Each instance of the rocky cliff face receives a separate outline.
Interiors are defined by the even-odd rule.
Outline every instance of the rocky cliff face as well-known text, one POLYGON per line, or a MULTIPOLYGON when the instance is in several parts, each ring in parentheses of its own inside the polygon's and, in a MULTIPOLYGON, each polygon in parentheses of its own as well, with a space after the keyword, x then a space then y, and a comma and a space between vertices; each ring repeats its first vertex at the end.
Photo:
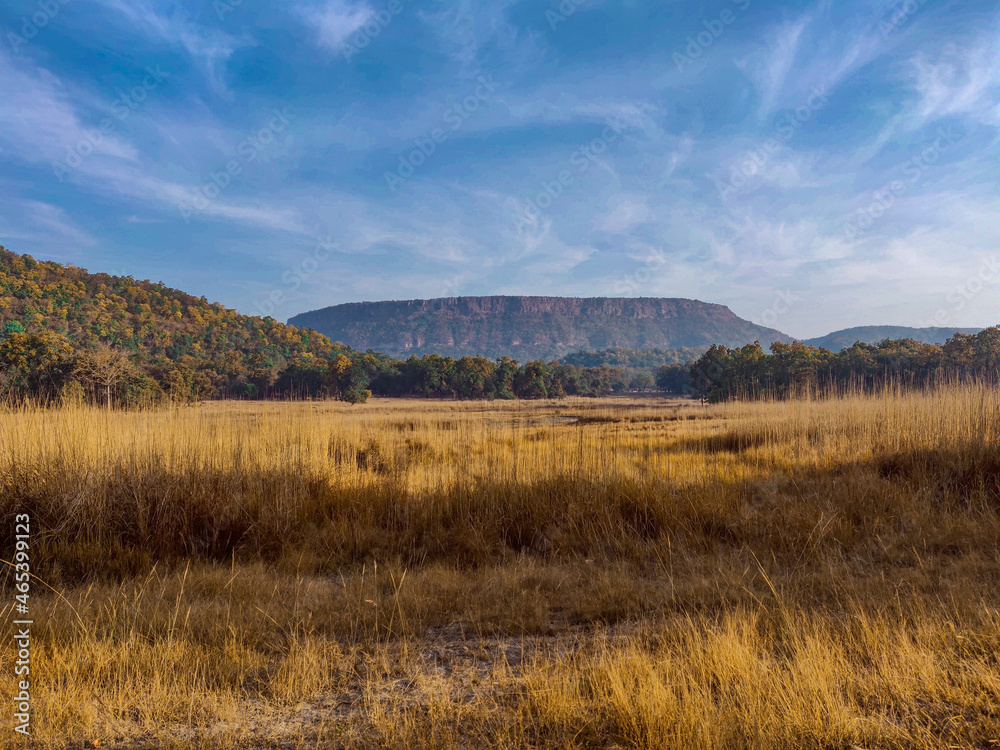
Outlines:
POLYGON ((684 299, 644 298, 590 298, 489 296, 382 302, 349 303, 297 315, 289 320, 290 325, 312 328, 337 341, 359 349, 374 349, 398 356, 437 354, 448 356, 482 355, 494 358, 505 354, 523 361, 530 359, 555 359, 573 351, 613 348, 670 348, 703 346, 717 343, 735 347, 758 339, 765 347, 773 341, 791 341, 785 334, 742 320, 725 306, 684 299))

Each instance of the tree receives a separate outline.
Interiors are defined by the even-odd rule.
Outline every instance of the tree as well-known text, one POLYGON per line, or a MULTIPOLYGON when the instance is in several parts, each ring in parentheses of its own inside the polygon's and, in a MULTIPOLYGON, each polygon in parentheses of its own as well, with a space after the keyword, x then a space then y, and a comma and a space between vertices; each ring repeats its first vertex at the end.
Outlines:
POLYGON ((688 366, 680 365, 664 365, 656 371, 655 381, 656 385, 659 389, 668 393, 680 394, 687 393, 691 390, 691 374, 688 366))
POLYGON ((458 398, 469 399, 480 399, 494 396, 493 379, 497 369, 496 363, 484 357, 467 357, 460 358, 454 365, 453 389, 458 398))
POLYGON ((558 395, 580 395, 586 390, 585 385, 581 381, 582 368, 569 364, 556 364, 551 367, 550 371, 553 382, 553 386, 558 388, 558 395))
POLYGON ((548 382, 549 376, 547 365, 544 361, 533 361, 526 364, 517 374, 514 379, 514 392, 518 398, 527 399, 543 399, 549 396, 548 382))
POLYGON ((364 358, 353 360, 341 352, 328 364, 326 380, 332 394, 336 399, 353 403, 364 403, 372 394, 368 387, 369 381, 368 368, 375 365, 375 358, 364 358))
POLYGON ((95 388, 103 390, 106 397, 107 408, 111 409, 112 399, 112 391, 125 381, 127 377, 135 373, 128 353, 100 343, 96 348, 89 350, 83 350, 78 356, 74 374, 83 380, 92 384, 95 388))
POLYGON ((4 374, 0 381, 5 388, 26 395, 30 394, 44 399, 55 396, 71 366, 72 348, 68 341, 61 335, 45 331, 33 335, 16 331, 20 326, 6 326, 6 336, 0 340, 0 370, 4 374))
POLYGON ((167 373, 164 386, 171 400, 176 403, 187 403, 195 400, 196 396, 193 388, 194 372, 191 368, 185 365, 179 365, 167 373))
POLYGON ((655 380, 653 374, 647 371, 638 371, 632 378, 629 385, 631 390, 641 392, 653 389, 655 386, 655 380))
POLYGON ((514 379, 519 371, 519 367, 518 362, 505 355, 496 360, 495 385, 495 391, 498 398, 503 399, 511 399, 515 398, 514 389, 514 379))
POLYGON ((695 393, 701 398, 711 401, 721 400, 732 396, 725 387, 727 380, 727 370, 731 361, 729 351, 725 346, 714 345, 690 366, 691 383, 695 393))

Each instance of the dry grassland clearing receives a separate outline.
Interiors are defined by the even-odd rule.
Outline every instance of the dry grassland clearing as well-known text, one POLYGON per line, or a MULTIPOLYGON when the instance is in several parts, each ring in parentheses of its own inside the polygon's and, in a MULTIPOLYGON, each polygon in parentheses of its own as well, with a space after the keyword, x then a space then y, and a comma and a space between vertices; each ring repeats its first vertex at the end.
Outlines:
MULTIPOLYGON (((0 413, 0 507, 9 530, 17 513, 31 514, 33 582, 34 747, 685 748, 986 748, 1000 745, 1000 393, 972 385, 920 393, 710 406, 654 399, 471 403, 379 400, 356 408, 334 403, 214 403, 171 411, 23 410, 0 413)), ((0 694, 13 696, 11 582, 7 578, 0 650, 0 694)), ((5 729, 0 747, 22 745, 5 729)))

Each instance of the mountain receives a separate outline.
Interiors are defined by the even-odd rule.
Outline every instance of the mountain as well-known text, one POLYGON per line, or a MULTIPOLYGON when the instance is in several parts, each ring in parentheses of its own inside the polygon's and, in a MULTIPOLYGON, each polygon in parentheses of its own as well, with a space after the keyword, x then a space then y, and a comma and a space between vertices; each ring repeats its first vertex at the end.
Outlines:
POLYGON ((342 349, 315 331, 299 330, 269 318, 250 317, 157 283, 87 271, 74 266, 36 260, 29 255, 20 255, 0 248, 0 391, 47 361, 54 372, 80 352, 92 351, 103 345, 128 353, 137 369, 165 387, 199 375, 199 389, 207 393, 250 395, 272 386, 282 371, 322 364, 342 349))
POLYGON ((912 339, 922 343, 941 344, 956 333, 960 333, 974 335, 983 329, 977 328, 919 328, 899 326, 863 326, 836 331, 821 337, 805 340, 805 344, 830 350, 836 352, 851 346, 858 341, 869 344, 876 344, 884 340, 912 339))
POLYGON ((289 320, 289 325, 312 328, 330 338, 357 349, 374 349, 398 356, 433 354, 448 356, 482 355, 492 358, 507 355, 520 360, 557 358, 582 349, 706 347, 714 343, 736 346, 752 342, 792 341, 788 336, 737 317, 728 307, 686 299, 642 298, 581 298, 522 296, 490 296, 401 301, 349 303, 297 315, 289 320))

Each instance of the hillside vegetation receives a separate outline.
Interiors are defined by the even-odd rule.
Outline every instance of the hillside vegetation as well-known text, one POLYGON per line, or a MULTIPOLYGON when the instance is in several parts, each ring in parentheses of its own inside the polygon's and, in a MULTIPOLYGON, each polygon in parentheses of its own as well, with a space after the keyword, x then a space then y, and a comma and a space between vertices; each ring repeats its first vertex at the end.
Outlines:
MULTIPOLYGON (((33 571, 60 595, 37 583, 32 587, 32 747, 367 748, 585 748, 729 750, 743 748, 931 750, 992 747, 1000 737, 1000 396, 995 388, 970 383, 925 393, 892 391, 825 400, 713 404, 642 399, 467 403, 381 401, 359 410, 337 403, 214 403, 201 408, 127 412, 82 408, 13 410, 0 419, 0 515, 31 514, 33 571)), ((0 671, 0 690, 15 695, 14 672, 0 671)), ((15 625, 0 621, 0 640, 11 644, 15 625)), ((22 747, 10 730, 0 736, 0 747, 22 747)))
POLYGON ((509 358, 464 357, 457 359, 432 355, 400 361, 374 351, 359 352, 314 331, 282 324, 270 318, 250 317, 157 283, 101 274, 52 262, 41 262, 0 248, 0 400, 74 403, 86 400, 124 406, 223 398, 330 397, 359 403, 372 394, 466 398, 544 398, 654 389, 656 382, 650 370, 602 365, 591 367, 540 361, 521 363, 509 358))
MULTIPOLYGON (((758 341, 731 349, 721 344, 666 349, 617 347, 567 354, 561 362, 535 359, 522 363, 510 357, 426 355, 399 359, 371 350, 359 351, 309 329, 284 325, 270 318, 250 317, 156 283, 87 272, 76 267, 38 261, 0 249, 0 400, 71 404, 88 401, 124 407, 225 398, 333 398, 358 403, 372 395, 470 399, 540 399, 658 391, 680 394, 694 393, 713 400, 795 395, 837 386, 874 390, 890 383, 921 387, 949 378, 996 377, 1000 359, 1000 332, 992 327, 973 336, 957 333, 940 346, 907 339, 855 345, 836 353, 798 343, 774 342, 768 355, 758 341)), ((660 326, 671 315, 670 335, 697 330, 697 335, 733 336, 736 329, 752 334, 754 327, 722 307, 684 300, 584 300, 565 298, 459 298, 442 308, 446 316, 468 308, 494 332, 512 325, 501 337, 518 337, 518 326, 538 323, 537 340, 567 342, 580 333, 561 315, 571 307, 581 315, 578 325, 660 326)), ((355 311, 415 309, 408 326, 426 314, 423 303, 382 303, 356 306, 355 311)), ((384 325, 372 319, 372 330, 384 325)))
POLYGON ((129 363, 115 383, 115 392, 128 402, 157 397, 163 390, 204 396, 253 396, 275 385, 282 373, 318 368, 339 349, 321 334, 288 326, 269 318, 250 317, 157 283, 87 271, 71 266, 41 261, 0 248, 0 329, 3 337, 0 349, 0 384, 5 390, 18 389, 53 398, 74 376, 76 354, 110 349, 129 356, 129 363))

